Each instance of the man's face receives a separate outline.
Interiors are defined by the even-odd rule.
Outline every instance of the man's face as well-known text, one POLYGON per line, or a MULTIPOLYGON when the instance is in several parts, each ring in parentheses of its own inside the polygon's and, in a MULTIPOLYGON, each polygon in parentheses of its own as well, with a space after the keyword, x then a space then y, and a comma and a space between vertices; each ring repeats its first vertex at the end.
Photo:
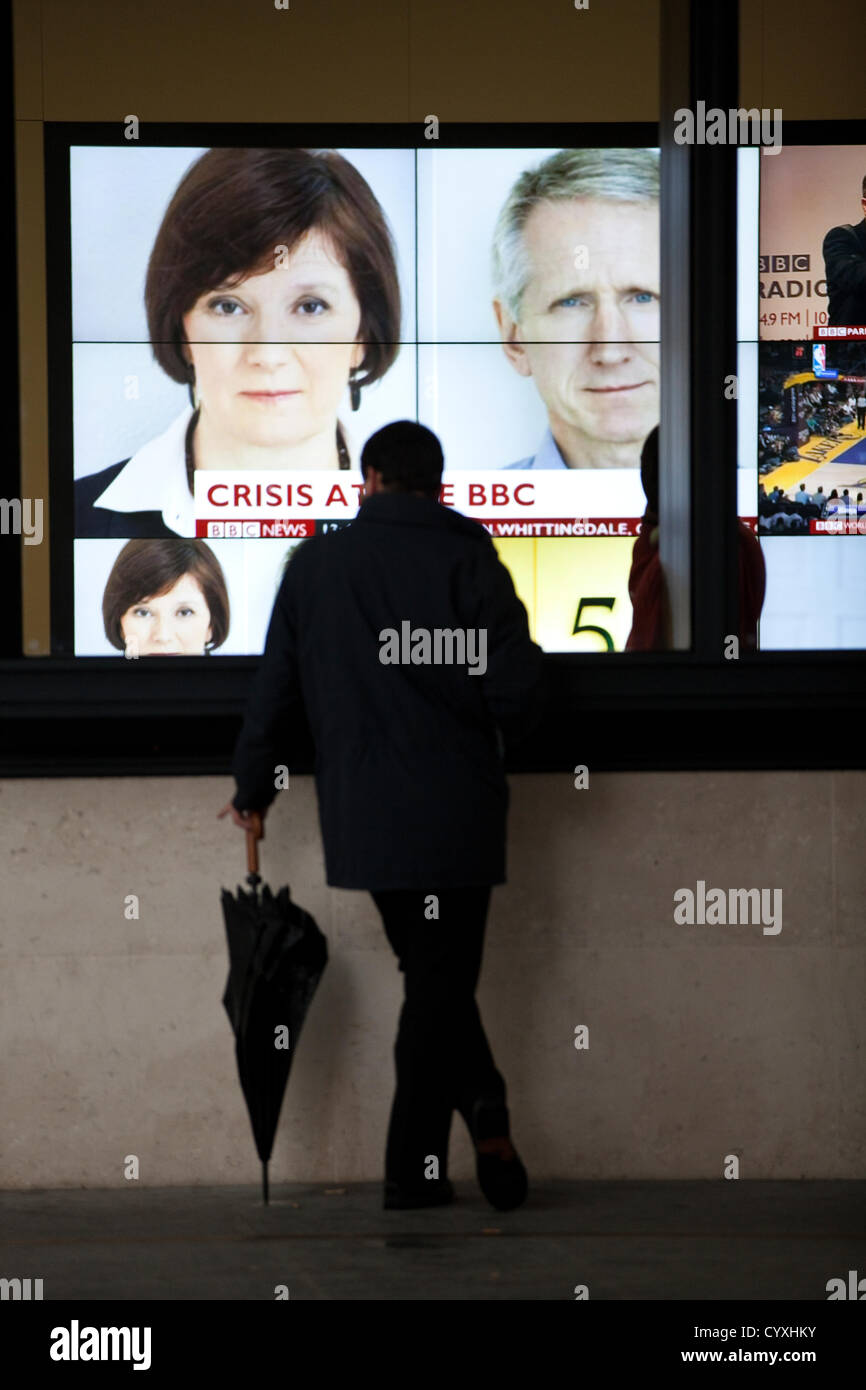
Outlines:
POLYGON ((516 325, 498 300, 495 307, 508 358, 522 375, 532 376, 547 408, 554 434, 562 434, 577 442, 640 445, 659 420, 659 215, 657 203, 625 204, 595 198, 539 203, 530 214, 523 233, 532 269, 520 309, 520 322, 516 325))

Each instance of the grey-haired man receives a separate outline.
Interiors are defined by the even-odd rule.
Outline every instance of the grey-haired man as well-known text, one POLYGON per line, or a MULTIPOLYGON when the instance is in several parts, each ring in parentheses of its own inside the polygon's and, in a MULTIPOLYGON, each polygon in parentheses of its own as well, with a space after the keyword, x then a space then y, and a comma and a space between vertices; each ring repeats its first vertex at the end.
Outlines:
POLYGON ((561 150, 518 177, 496 222, 493 249, 494 310, 507 359, 521 376, 532 377, 548 413, 548 428, 535 454, 507 466, 514 468, 639 468, 642 444, 659 419, 659 192, 658 155, 649 149, 561 150))

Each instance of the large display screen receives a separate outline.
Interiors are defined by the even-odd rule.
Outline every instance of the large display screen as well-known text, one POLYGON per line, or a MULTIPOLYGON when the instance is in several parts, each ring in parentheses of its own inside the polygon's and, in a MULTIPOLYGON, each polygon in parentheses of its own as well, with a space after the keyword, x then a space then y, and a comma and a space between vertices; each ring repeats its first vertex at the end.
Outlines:
POLYGON ((78 141, 68 148, 71 416, 57 443, 74 478, 74 515, 54 522, 72 531, 71 631, 55 633, 55 648, 82 656, 243 655, 261 653, 276 592, 290 551, 308 536, 351 524, 361 500, 360 450, 375 429, 398 419, 418 419, 438 434, 446 457, 441 500, 487 527, 526 607, 534 639, 551 652, 622 651, 632 624, 627 577, 645 503, 639 469, 642 444, 659 419, 659 157, 656 148, 616 145, 566 148, 329 148, 114 145, 78 141))
POLYGON ((739 291, 740 464, 753 468, 759 534, 767 570, 767 588, 760 628, 760 646, 765 649, 866 648, 866 144, 790 144, 768 156, 753 148, 739 153, 740 220, 739 291))

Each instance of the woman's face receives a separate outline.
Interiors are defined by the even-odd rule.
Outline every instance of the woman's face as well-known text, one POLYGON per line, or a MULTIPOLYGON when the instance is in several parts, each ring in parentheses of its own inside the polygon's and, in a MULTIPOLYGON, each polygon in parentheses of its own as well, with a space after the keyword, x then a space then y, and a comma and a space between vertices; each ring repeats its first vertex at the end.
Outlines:
POLYGON ((190 574, 185 574, 164 594, 138 602, 130 607, 121 618, 121 629, 127 653, 138 656, 201 655, 212 634, 209 609, 198 581, 190 574))
POLYGON ((190 359, 195 370, 196 391, 210 425, 226 437, 241 443, 292 447, 336 428, 336 414, 352 369, 361 365, 365 347, 357 343, 362 313, 347 270, 340 264, 328 239, 315 230, 298 243, 283 265, 242 281, 233 288, 220 287, 201 297, 183 319, 190 359))

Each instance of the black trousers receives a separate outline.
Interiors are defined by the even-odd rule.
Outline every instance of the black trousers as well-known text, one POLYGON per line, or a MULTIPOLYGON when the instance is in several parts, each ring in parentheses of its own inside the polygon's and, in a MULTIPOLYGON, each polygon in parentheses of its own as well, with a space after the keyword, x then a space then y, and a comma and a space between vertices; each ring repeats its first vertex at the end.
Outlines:
POLYGON ((405 993, 395 1046, 396 1086, 387 1135, 385 1177, 407 1188, 426 1187, 433 1157, 437 1158, 439 1180, 447 1177, 448 1143, 453 1112, 456 1108, 471 1128, 473 1102, 482 1094, 506 1101, 506 1085, 494 1063, 475 999, 491 890, 490 886, 443 890, 438 893, 438 918, 424 915, 431 896, 427 891, 384 891, 371 894, 382 917, 384 928, 405 978, 405 993))

